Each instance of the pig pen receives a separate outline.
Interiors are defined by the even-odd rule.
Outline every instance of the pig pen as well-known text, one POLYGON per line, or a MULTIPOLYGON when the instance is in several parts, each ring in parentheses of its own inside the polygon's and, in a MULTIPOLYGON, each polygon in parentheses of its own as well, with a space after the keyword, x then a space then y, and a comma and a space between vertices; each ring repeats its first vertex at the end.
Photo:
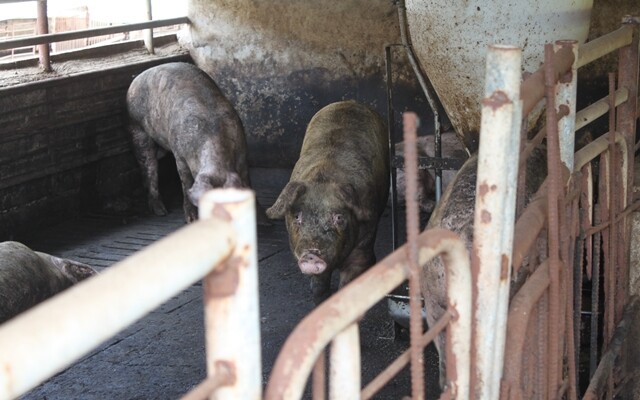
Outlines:
MULTIPOLYGON (((22 399, 172 399, 181 397, 206 377, 202 286, 199 282, 178 295, 65 370, 23 396, 22 399)), ((153 216, 145 210, 146 202, 141 196, 136 203, 137 212, 133 215, 117 216, 95 213, 50 227, 23 241, 27 244, 40 250, 85 262, 101 271, 185 225, 179 181, 170 157, 161 161, 161 190, 169 211, 166 217, 153 216)), ((276 221, 272 227, 258 226, 259 284, 263 383, 267 382, 274 362, 285 340, 298 323, 313 307, 308 278, 301 274, 289 249, 287 232, 283 221, 276 221)), ((386 301, 382 301, 366 314, 361 324, 361 341, 363 382, 367 382, 408 347, 407 333, 398 330, 388 313, 386 301)), ((251 173, 258 200, 265 206, 271 205, 288 180, 291 170, 254 168, 251 173)), ((392 249, 390 208, 386 209, 380 222, 376 246, 376 255, 379 260, 388 254, 392 249)), ((375 399, 397 399, 410 392, 410 380, 408 367, 377 395, 375 399)), ((437 355, 432 345, 426 349, 428 398, 437 398, 439 394, 437 379, 437 355)), ((308 392, 304 398, 311 398, 308 392)))

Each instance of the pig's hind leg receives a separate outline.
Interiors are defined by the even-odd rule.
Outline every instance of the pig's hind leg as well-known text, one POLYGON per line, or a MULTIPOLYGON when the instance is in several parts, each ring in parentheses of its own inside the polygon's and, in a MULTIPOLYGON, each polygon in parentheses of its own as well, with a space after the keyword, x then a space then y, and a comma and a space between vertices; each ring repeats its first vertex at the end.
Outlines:
POLYGON ((130 123, 129 127, 132 137, 134 153, 142 172, 143 183, 148 193, 148 202, 150 210, 157 216, 167 215, 167 211, 160 198, 158 179, 158 162, 157 158, 158 146, 139 125, 130 123))

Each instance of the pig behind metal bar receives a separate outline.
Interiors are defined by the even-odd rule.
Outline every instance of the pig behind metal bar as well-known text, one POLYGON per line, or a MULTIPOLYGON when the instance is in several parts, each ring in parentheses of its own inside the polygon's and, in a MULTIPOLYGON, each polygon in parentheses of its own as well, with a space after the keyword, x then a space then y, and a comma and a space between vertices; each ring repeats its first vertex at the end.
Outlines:
POLYGON ((56 257, 48 254, 34 251, 20 242, 7 241, 0 243, 0 324, 56 294, 70 287, 76 283, 92 276, 98 273, 88 265, 79 262, 56 257))
POLYGON ((299 158, 294 168, 289 182, 282 191, 274 204, 267 211, 267 216, 274 219, 285 218, 292 252, 296 258, 301 271, 312 276, 311 285, 315 303, 319 304, 330 295, 330 281, 333 270, 340 270, 340 287, 345 285, 375 263, 374 246, 379 218, 386 205, 389 187, 389 162, 386 129, 383 121, 377 113, 365 106, 352 101, 345 101, 331 104, 323 108, 313 117, 307 129, 299 158))

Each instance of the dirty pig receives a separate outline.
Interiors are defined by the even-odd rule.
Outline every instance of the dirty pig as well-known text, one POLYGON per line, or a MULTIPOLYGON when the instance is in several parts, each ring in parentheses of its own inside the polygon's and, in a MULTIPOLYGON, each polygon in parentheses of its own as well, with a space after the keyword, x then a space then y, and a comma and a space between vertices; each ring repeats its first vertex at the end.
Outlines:
POLYGON ((271 208, 267 209, 267 217, 274 219, 285 218, 291 249, 302 272, 311 276, 311 286, 314 302, 318 304, 329 297, 331 276, 334 271, 339 271, 339 286, 343 287, 375 263, 374 245, 379 219, 386 205, 389 189, 389 167, 388 144, 385 124, 377 113, 365 106, 352 101, 345 101, 328 105, 322 109, 311 119, 305 134, 299 158, 295 165, 290 179, 271 208))
MULTIPOLYGON (((175 62, 160 65, 144 71, 133 80, 127 92, 126 101, 129 115, 128 128, 132 137, 134 153, 142 171, 143 181, 148 193, 149 208, 155 215, 166 215, 167 211, 160 197, 158 185, 158 156, 168 151, 174 154, 182 187, 184 212, 186 221, 191 222, 197 219, 197 208, 200 197, 211 188, 250 188, 250 181, 247 162, 247 147, 245 133, 241 120, 233 107, 210 77, 196 66, 188 63, 175 62)), ((258 219, 260 223, 269 223, 258 205, 258 219)))
POLYGON ((0 243, 0 324, 5 322, 20 313, 79 282, 96 274, 95 270, 86 264, 53 256, 45 253, 34 251, 20 242, 7 241, 0 243))

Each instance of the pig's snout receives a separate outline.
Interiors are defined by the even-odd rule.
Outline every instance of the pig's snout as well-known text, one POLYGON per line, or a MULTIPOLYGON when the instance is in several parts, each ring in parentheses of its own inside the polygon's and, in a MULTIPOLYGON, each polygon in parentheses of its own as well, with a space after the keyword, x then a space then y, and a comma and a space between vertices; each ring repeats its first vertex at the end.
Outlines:
POLYGON ((310 274, 315 275, 324 272, 327 266, 326 262, 318 255, 320 253, 317 251, 312 250, 308 251, 305 251, 298 260, 298 264, 301 271, 305 274, 310 274))

